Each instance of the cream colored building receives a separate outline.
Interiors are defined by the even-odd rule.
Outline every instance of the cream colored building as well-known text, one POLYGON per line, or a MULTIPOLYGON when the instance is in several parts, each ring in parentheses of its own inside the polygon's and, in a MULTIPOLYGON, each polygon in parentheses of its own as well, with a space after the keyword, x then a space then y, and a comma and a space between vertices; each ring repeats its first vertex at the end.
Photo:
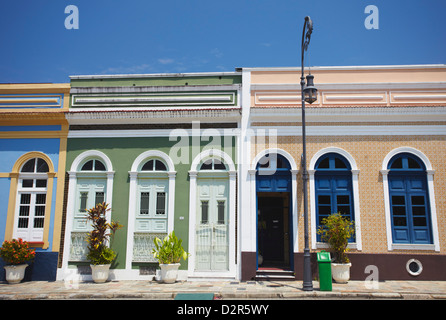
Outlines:
MULTIPOLYGON (((353 279, 364 280, 370 272, 368 266, 376 266, 381 279, 446 279, 444 271, 446 260, 446 169, 444 161, 446 153, 446 65, 411 65, 405 66, 311 67, 319 97, 312 105, 306 104, 307 152, 310 248, 312 253, 326 248, 315 233, 321 219, 331 212, 340 211, 356 222, 356 234, 349 244, 353 279)), ((300 68, 242 68, 243 82, 240 158, 239 204, 240 224, 241 278, 245 280, 253 278, 265 269, 292 270, 298 279, 302 279, 304 239, 301 161, 302 141, 300 82, 300 68), (279 168, 266 179, 261 174, 269 166, 274 168, 279 168)), ((313 273, 316 272, 316 261, 313 256, 313 273)))

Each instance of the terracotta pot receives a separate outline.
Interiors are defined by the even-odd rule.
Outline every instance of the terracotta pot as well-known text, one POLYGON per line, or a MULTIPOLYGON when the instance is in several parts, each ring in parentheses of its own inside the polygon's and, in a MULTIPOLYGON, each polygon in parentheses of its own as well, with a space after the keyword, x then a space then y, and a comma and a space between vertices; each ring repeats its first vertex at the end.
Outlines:
POLYGON ((28 265, 26 264, 21 264, 19 265, 14 265, 4 266, 6 273, 6 279, 8 283, 13 284, 20 283, 23 279, 25 274, 25 270, 28 265))

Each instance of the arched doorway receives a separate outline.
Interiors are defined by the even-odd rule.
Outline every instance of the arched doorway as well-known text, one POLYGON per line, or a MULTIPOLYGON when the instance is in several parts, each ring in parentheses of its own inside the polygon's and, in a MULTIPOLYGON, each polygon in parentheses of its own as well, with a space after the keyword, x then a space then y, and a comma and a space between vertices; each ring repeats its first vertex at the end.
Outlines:
POLYGON ((292 188, 291 177, 291 166, 288 160, 283 156, 279 154, 269 155, 263 157, 258 163, 256 169, 256 189, 257 211, 257 269, 268 268, 293 269, 293 227, 291 211, 291 192, 292 188))

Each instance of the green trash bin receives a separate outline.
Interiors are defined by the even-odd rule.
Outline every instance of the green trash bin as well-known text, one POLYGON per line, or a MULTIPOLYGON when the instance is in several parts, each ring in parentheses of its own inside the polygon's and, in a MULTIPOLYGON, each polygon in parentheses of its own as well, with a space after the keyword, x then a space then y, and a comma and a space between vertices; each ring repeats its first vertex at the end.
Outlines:
POLYGON ((319 273, 319 278, 320 290, 323 291, 332 291, 332 281, 331 264, 331 260, 330 253, 325 251, 322 251, 317 253, 317 258, 319 273))

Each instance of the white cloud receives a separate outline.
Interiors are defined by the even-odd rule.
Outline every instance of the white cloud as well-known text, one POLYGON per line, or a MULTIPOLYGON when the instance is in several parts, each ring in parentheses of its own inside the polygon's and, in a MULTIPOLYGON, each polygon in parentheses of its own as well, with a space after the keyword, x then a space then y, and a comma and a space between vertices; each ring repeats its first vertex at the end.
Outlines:
POLYGON ((174 59, 168 58, 161 58, 157 60, 159 61, 158 62, 164 65, 167 64, 171 64, 175 62, 174 59))
POLYGON ((221 58, 223 57, 223 53, 217 48, 215 48, 213 49, 209 52, 217 58, 221 58))
POLYGON ((152 69, 151 65, 147 64, 140 64, 142 65, 129 66, 125 67, 125 66, 114 67, 110 67, 102 71, 101 70, 101 74, 124 74, 141 73, 150 72, 152 69))

